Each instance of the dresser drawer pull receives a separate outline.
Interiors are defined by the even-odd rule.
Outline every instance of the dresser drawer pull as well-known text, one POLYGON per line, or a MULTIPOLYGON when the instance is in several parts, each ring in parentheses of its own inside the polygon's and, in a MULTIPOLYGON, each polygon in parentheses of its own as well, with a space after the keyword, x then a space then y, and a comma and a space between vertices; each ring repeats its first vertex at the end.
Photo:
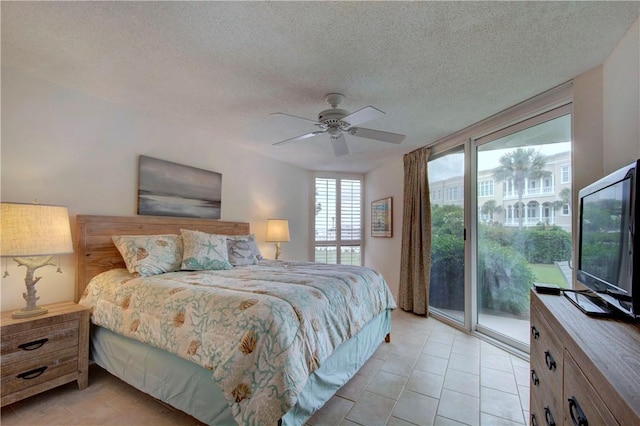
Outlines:
POLYGON ((531 333, 534 340, 537 340, 539 338, 540 334, 536 327, 535 326, 531 326, 531 333))
POLYGON ((545 362, 549 370, 555 370, 556 368, 556 363, 553 357, 550 353, 549 351, 545 351, 545 362))
POLYGON ((531 371, 531 379, 534 386, 538 386, 539 384, 539 379, 537 375, 537 374, 533 368, 531 371))
POLYGON ((25 380, 29 380, 34 379, 40 376, 48 368, 47 366, 43 366, 29 371, 18 374, 17 377, 25 380))
POLYGON ((569 403, 569 409, 572 422, 574 426, 588 426, 588 421, 576 399, 574 395, 568 399, 569 403))
POLYGON ((547 425, 550 426, 555 426, 555 422, 552 414, 551 411, 548 406, 544 408, 545 414, 545 420, 547 425))
POLYGON ((530 425, 533 426, 538 426, 537 419, 535 413, 531 413, 531 418, 530 425))
POLYGON ((18 345, 18 348, 26 351, 30 351, 35 350, 43 346, 50 339, 46 338, 45 338, 38 340, 18 345))

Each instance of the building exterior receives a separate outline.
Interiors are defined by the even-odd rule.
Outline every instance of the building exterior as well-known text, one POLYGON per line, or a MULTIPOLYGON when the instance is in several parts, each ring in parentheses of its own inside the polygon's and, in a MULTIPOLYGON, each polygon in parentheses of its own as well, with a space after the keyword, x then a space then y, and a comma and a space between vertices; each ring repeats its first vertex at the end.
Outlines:
MULTIPOLYGON (((568 151, 547 156, 547 160, 545 169, 551 173, 548 177, 534 180, 526 180, 522 201, 522 205, 518 205, 518 195, 515 189, 513 181, 497 181, 494 177, 494 169, 478 171, 477 190, 478 221, 484 223, 498 223, 508 227, 518 227, 522 216, 522 225, 527 228, 541 224, 556 225, 571 233, 571 208, 570 204, 571 178, 571 153, 568 151)), ((430 200, 433 205, 457 205, 462 207, 464 202, 464 181, 462 176, 459 176, 429 183, 430 191, 430 200)))

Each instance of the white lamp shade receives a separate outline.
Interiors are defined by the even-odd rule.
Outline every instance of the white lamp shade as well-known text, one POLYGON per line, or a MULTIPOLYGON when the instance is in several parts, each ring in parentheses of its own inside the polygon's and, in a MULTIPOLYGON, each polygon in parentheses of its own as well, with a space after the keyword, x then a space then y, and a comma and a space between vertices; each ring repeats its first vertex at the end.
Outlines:
POLYGON ((284 219, 268 219, 267 224, 266 242, 290 242, 290 236, 288 224, 288 220, 284 219))
POLYGON ((1 244, 0 255, 16 257, 21 256, 38 256, 69 253, 73 252, 68 211, 66 207, 36 204, 3 203, 1 205, 1 223, 0 234, 1 244))

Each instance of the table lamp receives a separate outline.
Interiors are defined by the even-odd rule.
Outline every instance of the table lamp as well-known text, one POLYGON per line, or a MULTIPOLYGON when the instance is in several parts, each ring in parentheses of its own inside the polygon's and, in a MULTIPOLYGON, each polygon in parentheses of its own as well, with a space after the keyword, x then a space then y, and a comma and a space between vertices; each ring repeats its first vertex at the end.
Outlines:
POLYGON ((25 280, 27 291, 22 295, 26 302, 26 308, 13 312, 13 318, 26 318, 44 314, 49 310, 45 307, 36 306, 37 299, 35 285, 41 278, 34 276, 36 270, 44 266, 50 265, 55 266, 52 260, 54 254, 64 254, 73 252, 68 211, 66 207, 37 204, 29 204, 9 203, 1 202, 1 223, 0 234, 1 240, 0 255, 4 257, 12 257, 19 266, 25 266, 27 270, 25 280))
POLYGON ((281 253, 280 246, 281 242, 290 242, 290 236, 288 224, 288 220, 284 219, 268 219, 267 224, 266 242, 274 242, 276 249, 275 255, 275 259, 278 260, 281 253))

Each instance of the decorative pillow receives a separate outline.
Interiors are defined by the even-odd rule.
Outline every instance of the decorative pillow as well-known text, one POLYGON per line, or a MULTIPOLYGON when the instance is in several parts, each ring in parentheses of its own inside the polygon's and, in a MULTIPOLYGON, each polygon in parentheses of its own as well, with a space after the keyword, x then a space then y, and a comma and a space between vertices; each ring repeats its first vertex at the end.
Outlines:
MULTIPOLYGON (((235 266, 240 266, 257 264, 258 260, 253 249, 251 241, 247 238, 228 238, 227 243, 229 262, 235 266)), ((255 241, 253 241, 253 245, 255 245, 255 241)))
POLYGON ((202 233, 204 232, 181 229, 184 249, 181 267, 182 270, 216 270, 231 269, 231 265, 228 260, 227 237, 222 235, 202 233))
POLYGON ((118 249, 125 262, 127 268, 130 273, 137 273, 141 276, 148 276, 171 272, 180 270, 181 263, 183 258, 183 247, 182 238, 178 235, 117 235, 112 237, 113 242, 118 249))
POLYGON ((262 260, 263 258, 262 254, 258 247, 254 234, 250 234, 246 235, 242 235, 228 236, 228 239, 235 240, 247 240, 250 246, 253 253, 257 260, 262 260))

